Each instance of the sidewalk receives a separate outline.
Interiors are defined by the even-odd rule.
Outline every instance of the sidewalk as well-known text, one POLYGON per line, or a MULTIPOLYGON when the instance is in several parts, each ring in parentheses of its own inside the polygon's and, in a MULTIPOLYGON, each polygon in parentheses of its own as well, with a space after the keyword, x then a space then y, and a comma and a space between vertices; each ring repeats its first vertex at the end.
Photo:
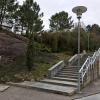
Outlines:
POLYGON ((31 89, 24 88, 18 87, 9 86, 11 87, 9 88, 3 92, 0 92, 0 100, 72 100, 70 98, 65 96, 56 94, 43 92, 31 89))
POLYGON ((100 100, 100 93, 98 94, 97 94, 85 97, 78 99, 75 100, 100 100))

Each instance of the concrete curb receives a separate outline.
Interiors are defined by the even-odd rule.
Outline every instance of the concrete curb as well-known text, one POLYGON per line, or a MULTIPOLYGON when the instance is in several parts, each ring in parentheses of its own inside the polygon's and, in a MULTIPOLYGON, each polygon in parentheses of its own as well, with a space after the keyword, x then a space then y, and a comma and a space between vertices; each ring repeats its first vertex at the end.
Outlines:
POLYGON ((7 82, 6 84, 12 86, 24 88, 28 88, 31 89, 33 87, 29 86, 23 85, 16 83, 11 82, 7 82))
POLYGON ((0 84, 0 92, 3 92, 9 88, 11 87, 9 86, 4 84, 0 84))

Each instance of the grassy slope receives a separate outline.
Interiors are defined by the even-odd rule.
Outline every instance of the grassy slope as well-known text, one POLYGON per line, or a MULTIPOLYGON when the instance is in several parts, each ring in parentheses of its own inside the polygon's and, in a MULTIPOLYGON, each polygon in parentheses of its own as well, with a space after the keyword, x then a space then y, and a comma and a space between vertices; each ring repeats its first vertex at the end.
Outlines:
POLYGON ((2 64, 0 68, 0 80, 1 82, 14 81, 19 81, 30 80, 28 81, 33 80, 39 80, 47 76, 47 72, 50 67, 55 64, 59 61, 66 58, 70 58, 69 57, 66 53, 42 53, 35 57, 34 62, 35 62, 34 64, 35 70, 31 69, 33 70, 30 72, 27 71, 27 67, 25 65, 25 57, 18 57, 15 62, 8 64, 2 64))

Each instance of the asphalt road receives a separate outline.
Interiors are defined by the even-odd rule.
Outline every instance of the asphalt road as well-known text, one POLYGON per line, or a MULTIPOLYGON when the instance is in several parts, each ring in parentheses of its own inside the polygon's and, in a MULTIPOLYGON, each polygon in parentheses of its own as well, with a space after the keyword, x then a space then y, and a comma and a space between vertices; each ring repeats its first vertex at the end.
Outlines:
POLYGON ((11 87, 4 91, 5 92, 0 92, 0 100, 71 100, 69 97, 56 94, 49 93, 37 91, 37 90, 23 88, 17 87, 12 87, 11 85, 11 87))

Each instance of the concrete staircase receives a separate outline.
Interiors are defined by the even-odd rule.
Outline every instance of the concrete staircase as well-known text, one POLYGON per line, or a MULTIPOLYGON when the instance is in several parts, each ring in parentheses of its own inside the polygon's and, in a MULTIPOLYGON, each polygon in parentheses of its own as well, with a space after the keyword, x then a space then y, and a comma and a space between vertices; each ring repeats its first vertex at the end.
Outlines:
MULTIPOLYGON (((52 93, 57 93, 65 95, 72 95, 77 91, 78 83, 78 72, 80 68, 77 66, 78 59, 75 63, 74 61, 74 64, 71 64, 74 66, 68 66, 68 65, 63 67, 59 72, 58 70, 58 72, 54 77, 45 79, 38 82, 34 85, 33 86, 33 87, 43 91, 54 92, 52 93)), ((89 55, 86 55, 82 57, 81 59, 81 63, 80 67, 82 65, 88 56, 89 55)))
POLYGON ((56 76, 52 77, 53 78, 49 78, 39 81, 41 82, 37 82, 34 86, 33 84, 33 87, 43 91, 46 91, 60 94, 67 95, 72 95, 77 91, 78 81, 78 70, 77 66, 68 66, 70 67, 66 66, 62 69, 62 70, 57 73, 56 76))

